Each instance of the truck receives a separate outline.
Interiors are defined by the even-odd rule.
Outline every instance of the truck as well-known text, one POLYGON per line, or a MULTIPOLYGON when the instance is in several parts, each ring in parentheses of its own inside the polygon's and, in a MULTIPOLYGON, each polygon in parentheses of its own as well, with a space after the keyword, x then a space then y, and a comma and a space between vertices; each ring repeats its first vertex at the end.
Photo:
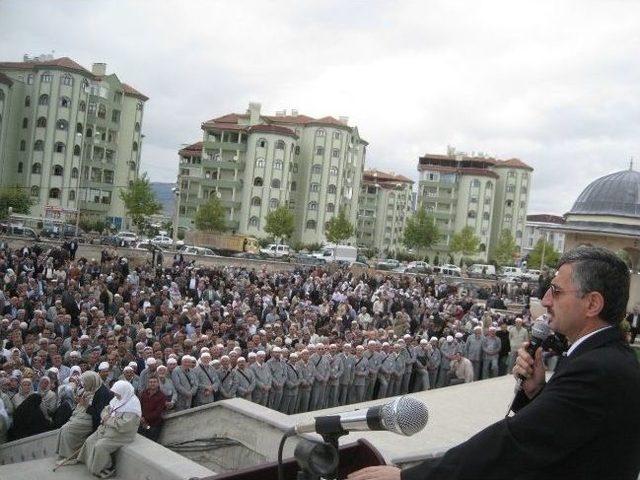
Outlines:
POLYGON ((259 245, 258 240, 254 237, 245 235, 235 234, 213 233, 194 230, 188 230, 185 235, 185 243, 191 245, 210 248, 216 252, 223 255, 231 255, 241 252, 252 253, 254 254, 259 252, 259 245))
POLYGON ((319 259, 323 259, 327 262, 335 262, 351 264, 354 262, 358 261, 358 250, 356 246, 327 244, 323 247, 321 252, 312 254, 314 256, 319 259))

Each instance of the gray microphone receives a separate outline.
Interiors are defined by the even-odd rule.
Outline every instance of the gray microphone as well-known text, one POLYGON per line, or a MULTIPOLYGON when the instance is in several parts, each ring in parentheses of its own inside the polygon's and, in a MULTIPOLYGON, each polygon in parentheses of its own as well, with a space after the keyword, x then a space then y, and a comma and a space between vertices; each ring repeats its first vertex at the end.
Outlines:
MULTIPOLYGON (((551 332, 546 315, 539 316, 534 323, 531 330, 531 338, 526 350, 528 354, 535 358, 536 351, 548 337, 551 332)), ((521 381, 525 380, 524 376, 518 375, 518 377, 521 381)))
POLYGON ((352 431, 388 431, 406 436, 410 436, 422 430, 427 424, 429 415, 427 407, 424 403, 407 396, 403 396, 383 405, 374 406, 367 409, 358 410, 332 415, 316 417, 313 422, 298 424, 294 428, 296 434, 310 433, 329 434, 342 434, 352 431))

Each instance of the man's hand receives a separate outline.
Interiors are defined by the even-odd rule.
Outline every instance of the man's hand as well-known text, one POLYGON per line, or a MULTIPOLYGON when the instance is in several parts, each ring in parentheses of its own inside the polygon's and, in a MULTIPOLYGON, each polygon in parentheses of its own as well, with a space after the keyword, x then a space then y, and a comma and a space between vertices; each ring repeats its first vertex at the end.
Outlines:
POLYGON ((545 370, 542 359, 542 349, 538 348, 535 353, 535 359, 525 350, 530 343, 524 342, 518 352, 518 356, 512 372, 516 379, 519 375, 525 378, 521 385, 523 390, 528 398, 532 398, 541 390, 545 383, 545 370))
POLYGON ((401 476, 401 471, 398 467, 392 466, 376 466, 372 467, 367 467, 352 473, 347 476, 347 480, 400 480, 401 476))

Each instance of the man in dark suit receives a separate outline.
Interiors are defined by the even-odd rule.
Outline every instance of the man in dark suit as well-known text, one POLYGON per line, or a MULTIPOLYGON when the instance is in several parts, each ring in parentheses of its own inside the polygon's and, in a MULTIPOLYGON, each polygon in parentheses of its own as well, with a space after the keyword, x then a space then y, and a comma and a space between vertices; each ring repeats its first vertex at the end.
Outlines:
POLYGON ((546 383, 541 349, 537 350, 533 359, 522 346, 512 373, 525 377, 512 407, 516 414, 488 427, 464 443, 451 449, 440 459, 430 463, 422 463, 402 471, 392 466, 366 468, 350 475, 353 480, 412 479, 637 479, 640 468, 640 410, 636 407, 640 392, 640 366, 634 354, 623 339, 619 325, 624 316, 629 295, 629 275, 627 266, 610 251, 595 247, 580 247, 563 255, 559 262, 559 268, 541 302, 548 310, 551 329, 568 337, 570 348, 550 380, 546 383))

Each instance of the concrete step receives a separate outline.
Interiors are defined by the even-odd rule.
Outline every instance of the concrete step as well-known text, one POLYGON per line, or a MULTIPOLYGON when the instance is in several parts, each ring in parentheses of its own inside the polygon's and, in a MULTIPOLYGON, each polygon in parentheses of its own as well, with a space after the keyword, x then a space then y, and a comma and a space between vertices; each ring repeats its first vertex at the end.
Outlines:
MULTIPOLYGON (((5 480, 21 480, 26 479, 49 480, 88 480, 97 478, 91 475, 84 464, 69 465, 60 467, 54 473, 52 470, 57 462, 55 457, 46 458, 17 463, 0 466, 0 479, 5 480)), ((123 479, 123 477, 117 475, 111 478, 118 479, 123 479)))

